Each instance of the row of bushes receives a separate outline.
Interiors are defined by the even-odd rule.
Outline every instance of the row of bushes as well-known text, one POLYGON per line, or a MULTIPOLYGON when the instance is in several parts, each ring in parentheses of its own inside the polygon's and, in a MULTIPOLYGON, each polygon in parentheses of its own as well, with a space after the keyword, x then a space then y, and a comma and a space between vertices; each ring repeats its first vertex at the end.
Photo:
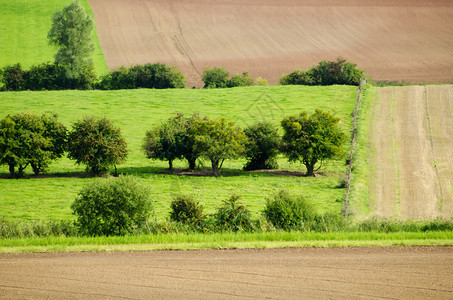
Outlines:
MULTIPOLYGON (((33 66, 28 70, 23 70, 20 64, 7 66, 0 70, 0 81, 3 85, 0 89, 4 91, 37 90, 94 89, 107 90, 149 88, 159 89, 176 88, 185 88, 185 77, 178 68, 159 63, 132 66, 128 68, 124 66, 97 79, 92 64, 85 65, 79 72, 77 77, 69 77, 66 68, 56 63, 45 63, 33 66)), ((355 64, 349 62, 339 57, 336 61, 322 61, 316 66, 306 71, 302 70, 297 70, 289 74, 284 75, 280 80, 280 85, 331 85, 336 84, 359 85, 360 81, 365 75, 363 71, 357 68, 355 64)), ((255 84, 253 79, 248 72, 243 72, 242 75, 235 74, 230 77, 230 73, 224 68, 205 68, 202 75, 202 79, 205 88, 227 88, 245 86, 251 86, 255 84)), ((260 77, 256 80, 258 85, 267 85, 267 80, 260 77)))
POLYGON ((159 89, 176 88, 185 88, 185 78, 179 69, 159 63, 132 66, 131 68, 122 67, 112 72, 97 79, 92 65, 87 65, 81 70, 76 78, 69 77, 66 69, 62 66, 55 63, 45 63, 39 65, 33 66, 28 70, 23 70, 20 64, 17 64, 0 69, 0 81, 3 85, 0 90, 7 91, 14 91, 29 90, 33 91, 44 90, 57 90, 78 89, 83 90, 94 89, 107 90, 126 89, 149 88, 159 89))

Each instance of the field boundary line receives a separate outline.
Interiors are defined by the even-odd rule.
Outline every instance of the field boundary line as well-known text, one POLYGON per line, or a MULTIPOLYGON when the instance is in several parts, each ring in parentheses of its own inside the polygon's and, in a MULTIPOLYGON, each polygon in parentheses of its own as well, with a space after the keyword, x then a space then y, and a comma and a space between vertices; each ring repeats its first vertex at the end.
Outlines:
POLYGON ((348 211, 349 201, 349 197, 351 185, 352 170, 353 166, 353 162, 354 148, 357 137, 357 121, 360 102, 362 95, 362 89, 364 84, 366 84, 366 79, 361 79, 359 84, 358 91, 355 108, 354 107, 353 116, 351 134, 351 147, 349 159, 349 164, 347 180, 346 189, 346 193, 345 197, 343 210, 342 210, 344 217, 347 217, 349 213, 348 211))

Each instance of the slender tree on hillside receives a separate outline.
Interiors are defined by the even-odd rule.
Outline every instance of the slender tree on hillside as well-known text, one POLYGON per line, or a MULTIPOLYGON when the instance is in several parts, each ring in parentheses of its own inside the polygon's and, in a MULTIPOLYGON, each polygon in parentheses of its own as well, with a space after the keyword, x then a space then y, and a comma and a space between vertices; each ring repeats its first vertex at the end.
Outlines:
POLYGON ((54 14, 52 20, 52 26, 48 34, 49 44, 56 45, 59 49, 55 57, 55 62, 59 65, 63 66, 66 70, 68 79, 79 79, 85 72, 93 70, 93 62, 91 57, 94 50, 94 45, 91 36, 94 26, 94 22, 91 17, 86 14, 84 8, 77 2, 73 2, 61 10, 57 10, 54 14))

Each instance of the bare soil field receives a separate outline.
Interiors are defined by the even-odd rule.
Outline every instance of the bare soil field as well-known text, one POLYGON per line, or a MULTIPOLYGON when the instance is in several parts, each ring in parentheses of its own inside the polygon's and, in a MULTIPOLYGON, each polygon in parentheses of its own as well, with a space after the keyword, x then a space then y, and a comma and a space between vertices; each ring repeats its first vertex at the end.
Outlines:
POLYGON ((449 85, 441 86, 423 86, 389 87, 377 89, 372 115, 373 123, 370 136, 373 147, 373 163, 375 170, 375 179, 372 186, 377 214, 386 217, 400 217, 408 219, 429 218, 440 216, 449 217, 453 216, 453 86, 449 85))
POLYGON ((414 83, 436 82, 445 83, 453 82, 453 11, 453 2, 446 0, 322 0, 160 0, 89 0, 94 12, 100 42, 110 69, 125 65, 159 62, 176 65, 186 74, 188 87, 202 85, 200 74, 205 67, 224 66, 232 73, 248 71, 255 77, 261 76, 274 85, 283 73, 288 73, 300 68, 308 68, 323 60, 332 60, 340 56, 356 63, 376 80, 404 81, 414 83))
POLYGON ((391 248, 310 248, 290 249, 177 251, 100 253, 71 253, 0 255, 0 298, 67 299, 81 298, 98 299, 113 298, 136 299, 221 299, 244 298, 275 299, 324 299, 328 298, 343 299, 362 299, 375 298, 398 299, 451 299, 453 295, 453 247, 395 247, 391 248))

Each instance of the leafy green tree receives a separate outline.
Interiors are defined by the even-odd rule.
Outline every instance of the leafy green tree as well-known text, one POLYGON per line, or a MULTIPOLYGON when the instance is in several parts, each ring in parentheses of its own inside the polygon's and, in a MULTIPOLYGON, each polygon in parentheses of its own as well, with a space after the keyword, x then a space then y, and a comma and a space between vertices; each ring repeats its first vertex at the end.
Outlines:
POLYGON ((141 183, 133 176, 122 176, 118 178, 99 179, 84 187, 78 194, 71 207, 76 218, 76 224, 82 234, 92 236, 107 235, 121 235, 130 234, 145 224, 152 210, 152 203, 150 199, 151 194, 148 188, 141 183))
POLYGON ((244 152, 247 139, 242 129, 235 126, 234 121, 227 122, 225 118, 217 120, 208 119, 195 121, 191 129, 191 133, 194 138, 194 149, 202 155, 210 160, 213 172, 216 177, 218 177, 221 168, 225 159, 240 157, 244 152))
POLYGON ((66 136, 66 129, 58 120, 56 115, 50 115, 44 114, 40 116, 28 113, 21 113, 13 115, 9 115, 0 121, 0 164, 8 164, 11 177, 22 177, 26 168, 31 165, 35 174, 38 174, 46 169, 52 160, 54 160, 62 156, 65 150, 66 136), (14 173, 17 166, 18 174, 14 173))
POLYGON ((176 116, 170 118, 161 124, 148 131, 147 131, 142 148, 149 159, 154 159, 168 161, 170 170, 173 170, 173 161, 176 159, 180 159, 185 158, 188 162, 190 171, 191 170, 195 169, 196 160, 201 155, 194 148, 194 141, 193 136, 190 135, 190 128, 196 120, 201 120, 198 114, 193 114, 190 118, 181 113, 176 113, 176 116))
POLYGON ((87 170, 93 175, 97 176, 106 172, 111 165, 115 166, 123 161, 128 154, 126 142, 122 136, 119 128, 113 126, 110 120, 106 118, 96 119, 93 117, 85 117, 85 118, 73 124, 72 130, 69 134, 68 139, 68 157, 76 161, 77 164, 87 164, 87 170))
POLYGON ((91 17, 86 14, 84 8, 77 2, 73 2, 61 10, 57 10, 54 14, 52 20, 52 26, 48 34, 49 44, 56 45, 59 49, 55 57, 55 62, 65 68, 67 77, 71 79, 79 79, 83 77, 86 72, 93 68, 93 62, 91 57, 94 50, 94 45, 91 37, 94 26, 94 22, 91 17))
POLYGON ((224 88, 228 87, 229 76, 229 72, 223 68, 214 67, 213 69, 207 68, 203 70, 202 79, 204 83, 205 83, 204 88, 224 88))
POLYGON ((24 77, 25 71, 22 70, 21 66, 18 62, 17 64, 9 66, 7 66, 2 69, 0 69, 0 82, 4 84, 3 85, 0 90, 9 91, 14 91, 23 90, 24 88, 24 77))
POLYGON ((253 79, 248 72, 243 72, 242 75, 235 74, 228 80, 227 87, 235 87, 248 86, 252 86, 254 85, 254 81, 253 79))
POLYGON ((316 109, 315 113, 310 116, 303 110, 299 116, 290 116, 280 121, 284 131, 284 135, 282 141, 282 152, 287 155, 290 161, 300 161, 306 166, 307 170, 306 176, 314 176, 314 172, 321 168, 323 161, 344 154, 343 143, 345 139, 345 135, 338 126, 340 119, 330 114, 319 109, 316 109), (320 164, 319 168, 315 170, 315 165, 319 162, 320 164))
POLYGON ((269 123, 265 122, 263 123, 257 123, 249 127, 244 130, 247 139, 245 155, 248 161, 244 168, 246 170, 269 169, 273 169, 278 168, 278 164, 276 158, 279 152, 280 140, 281 140, 276 127, 269 123))

